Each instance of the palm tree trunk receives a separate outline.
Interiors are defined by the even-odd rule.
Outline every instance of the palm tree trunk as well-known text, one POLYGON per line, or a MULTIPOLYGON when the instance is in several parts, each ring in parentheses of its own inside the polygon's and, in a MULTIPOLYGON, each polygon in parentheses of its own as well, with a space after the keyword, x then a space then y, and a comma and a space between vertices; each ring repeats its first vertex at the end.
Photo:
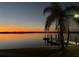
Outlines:
POLYGON ((62 50, 64 47, 64 42, 63 31, 61 27, 60 28, 60 34, 61 46, 62 50))
POLYGON ((59 19, 60 29, 60 33, 59 37, 60 35, 61 45, 61 49, 64 49, 64 42, 63 31, 64 27, 63 18, 61 18, 59 19))
POLYGON ((75 43, 77 47, 77 38, 75 38, 75 43))
POLYGON ((68 46, 69 40, 69 25, 68 28, 68 32, 67 39, 66 48, 68 46))

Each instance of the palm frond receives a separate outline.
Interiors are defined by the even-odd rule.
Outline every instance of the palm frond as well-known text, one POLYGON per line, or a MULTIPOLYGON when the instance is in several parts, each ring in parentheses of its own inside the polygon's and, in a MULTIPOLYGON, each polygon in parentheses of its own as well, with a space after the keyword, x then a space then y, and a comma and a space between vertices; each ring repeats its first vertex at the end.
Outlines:
POLYGON ((53 8, 60 8, 60 3, 58 2, 52 2, 51 5, 53 8))
POLYGON ((43 14, 45 14, 47 12, 51 12, 52 10, 52 8, 50 7, 48 7, 44 9, 43 14))
POLYGON ((45 30, 49 30, 50 27, 53 21, 55 20, 53 16, 48 16, 47 21, 46 19, 45 30))
POLYGON ((65 9, 65 12, 75 11, 79 11, 79 7, 74 5, 70 6, 65 9))
POLYGON ((79 18, 73 18, 74 22, 75 20, 78 25, 79 23, 79 18))

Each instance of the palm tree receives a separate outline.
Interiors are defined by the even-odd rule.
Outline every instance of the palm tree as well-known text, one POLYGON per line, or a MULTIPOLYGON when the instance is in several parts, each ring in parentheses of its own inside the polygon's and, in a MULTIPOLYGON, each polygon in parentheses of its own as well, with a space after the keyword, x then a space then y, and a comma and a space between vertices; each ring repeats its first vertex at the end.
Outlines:
POLYGON ((69 24, 68 26, 67 35, 68 33, 67 38, 66 48, 68 46, 69 40, 69 24))
MULTIPOLYGON (((65 14, 66 12, 70 14, 66 16, 69 17, 66 19, 71 18, 72 18, 72 20, 76 21, 76 22, 79 26, 79 17, 73 17, 77 14, 75 13, 79 14, 79 7, 77 6, 72 5, 68 7, 64 10, 66 11, 65 14)), ((70 33, 68 32, 70 32, 69 25, 70 22, 68 20, 66 24, 67 24, 67 32, 68 36, 67 34, 67 39, 66 48, 68 46, 69 40, 70 34, 69 36, 70 33)))
POLYGON ((77 37, 75 37, 75 43, 77 47, 77 37))
MULTIPOLYGON (((58 27, 60 28, 58 30, 59 30, 59 37, 58 38, 61 41, 61 48, 64 48, 64 37, 63 37, 63 33, 64 33, 66 27, 65 26, 66 23, 69 22, 66 20, 71 17, 73 18, 74 15, 74 12, 77 12, 79 9, 77 6, 69 6, 69 7, 67 7, 64 9, 61 7, 60 3, 54 2, 51 3, 51 6, 48 7, 44 9, 44 15, 46 12, 51 12, 50 15, 47 17, 46 24, 45 24, 45 31, 49 31, 49 29, 53 21, 54 22, 56 20, 58 22, 58 27), (71 14, 73 12, 73 14, 71 14), (72 12, 70 13, 70 12, 72 12)), ((69 23, 68 23, 69 24, 69 23)))

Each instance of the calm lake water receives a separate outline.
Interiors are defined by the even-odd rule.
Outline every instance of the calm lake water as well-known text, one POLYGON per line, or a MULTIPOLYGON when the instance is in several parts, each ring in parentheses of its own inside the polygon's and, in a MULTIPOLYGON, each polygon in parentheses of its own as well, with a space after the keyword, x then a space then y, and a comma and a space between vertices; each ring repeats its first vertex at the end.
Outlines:
MULTIPOLYGON (((45 37, 45 34, 40 34, 39 33, 37 34, 35 33, 35 34, 0 34, 0 49, 13 49, 13 48, 34 48, 34 47, 42 47, 42 46, 46 46, 45 41, 43 39, 45 37)), ((75 37, 77 37, 77 40, 79 37, 78 37, 79 35, 78 34, 72 34, 70 35, 70 39, 71 41, 75 41, 75 37)), ((55 36, 56 34, 53 34, 52 37, 55 38, 55 36)), ((65 39, 68 37, 65 35, 65 39)), ((79 40, 78 41, 79 41, 79 40)))
POLYGON ((27 48, 38 47, 45 46, 45 42, 43 41, 44 35, 45 34, 0 34, 0 49, 6 49, 19 48, 27 48))

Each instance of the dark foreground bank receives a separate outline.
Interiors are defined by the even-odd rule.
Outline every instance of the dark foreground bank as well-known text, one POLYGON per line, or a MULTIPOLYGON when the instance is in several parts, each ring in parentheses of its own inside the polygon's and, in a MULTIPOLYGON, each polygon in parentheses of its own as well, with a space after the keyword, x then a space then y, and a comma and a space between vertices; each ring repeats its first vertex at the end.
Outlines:
POLYGON ((68 46, 70 47, 63 49, 65 50, 59 50, 59 48, 57 47, 47 47, 33 48, 29 48, 15 49, 10 49, 4 50, 0 50, 0 56, 3 57, 65 57, 63 56, 72 57, 77 57, 78 56, 79 58, 79 47, 77 46, 78 47, 74 46, 68 46))

